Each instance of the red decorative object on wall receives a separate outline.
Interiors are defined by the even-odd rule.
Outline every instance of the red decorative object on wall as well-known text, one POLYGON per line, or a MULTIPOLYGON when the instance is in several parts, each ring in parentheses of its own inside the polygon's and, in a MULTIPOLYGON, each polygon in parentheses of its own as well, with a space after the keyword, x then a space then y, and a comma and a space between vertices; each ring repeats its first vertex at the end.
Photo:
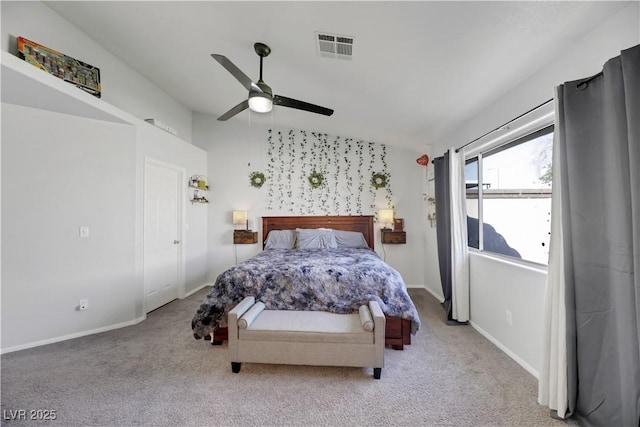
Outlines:
POLYGON ((428 155, 425 154, 423 155, 417 159, 416 160, 416 161, 418 164, 426 167, 429 163, 429 159, 428 155))

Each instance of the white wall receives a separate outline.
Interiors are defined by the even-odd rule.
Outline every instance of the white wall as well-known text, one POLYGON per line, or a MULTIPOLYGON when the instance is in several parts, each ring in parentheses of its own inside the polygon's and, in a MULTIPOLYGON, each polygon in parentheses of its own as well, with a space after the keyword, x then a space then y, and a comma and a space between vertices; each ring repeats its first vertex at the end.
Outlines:
POLYGON ((540 64, 540 69, 535 71, 514 89, 484 108, 463 124, 442 137, 435 148, 437 153, 443 153, 447 148, 460 146, 492 130, 545 101, 553 98, 554 87, 567 81, 581 79, 598 73, 608 59, 618 56, 621 50, 640 44, 640 2, 634 2, 607 20, 573 45, 568 51, 564 52, 553 61, 547 64, 540 64))
POLYGON ((136 318, 136 308, 141 302, 137 294, 135 241, 136 159, 135 127, 77 117, 2 103, 2 349, 131 321, 136 318), (90 309, 82 312, 76 310, 79 299, 89 299, 90 309), (79 238, 80 226, 89 226, 90 238, 79 238))
MULTIPOLYGON (((212 203, 209 213, 209 248, 212 267, 209 278, 213 280, 223 271, 235 264, 236 250, 238 261, 245 260, 261 250, 261 244, 234 246, 232 236, 234 227, 231 222, 231 212, 235 209, 248 210, 253 230, 260 231, 262 216, 275 215, 298 215, 287 211, 267 211, 267 188, 256 189, 249 185, 249 173, 255 170, 265 171, 269 160, 266 155, 268 127, 240 121, 219 122, 212 116, 195 113, 193 127, 194 143, 206 149, 209 157, 209 176, 212 188, 211 195, 212 203)), ((387 146, 387 158, 396 216, 404 218, 407 237, 407 245, 380 245, 380 232, 376 229, 376 250, 382 256, 386 256, 387 262, 401 273, 408 286, 425 287, 424 261, 425 257, 425 235, 429 233, 423 196, 425 179, 424 168, 418 165, 415 161, 422 153, 387 146)), ((273 129, 274 133, 280 131, 287 135, 290 129, 273 129)), ((367 211, 367 206, 364 202, 363 214, 374 214, 367 211)), ((317 211, 310 214, 325 215, 324 211, 317 211)), ((357 166, 357 158, 352 159, 357 166)), ((378 202, 384 203, 379 196, 378 202)))
MULTIPOLYGON (((143 175, 145 157, 160 160, 184 169, 186 176, 207 173, 207 154, 201 149, 123 112, 118 113, 122 123, 98 120, 10 104, 3 102, 2 107, 2 337, 2 352, 12 351, 132 324, 144 320, 143 249, 143 175), (81 299, 88 299, 90 309, 81 312, 75 309, 81 299), (81 239, 78 232, 81 226, 89 226, 90 238, 81 239)), ((183 249, 185 256, 184 287, 187 294, 203 286, 207 275, 207 205, 188 203, 186 190, 183 249)))
POLYGON ((546 275, 546 267, 524 266, 507 260, 470 252, 470 275, 472 283, 470 287, 470 317, 472 326, 478 330, 519 363, 533 375, 537 377, 541 364, 541 355, 540 346, 543 330, 543 312, 542 308, 546 275), (510 312, 511 324, 508 323, 507 312, 510 312))
MULTIPOLYGON (((160 111, 173 115, 184 124, 185 134, 191 135, 191 113, 183 114, 186 110, 40 3, 2 3, 3 70, 2 75, 2 331, 1 352, 12 351, 133 324, 144 319, 143 252, 143 183, 144 160, 148 157, 170 163, 185 171, 185 175, 207 174, 207 153, 184 140, 167 133, 106 102, 110 100, 134 111, 160 111), (119 75, 123 80, 111 80, 112 95, 97 99, 5 53, 14 35, 22 35, 44 44, 48 40, 67 41, 80 51, 93 52, 114 67, 114 76, 119 75), (80 312, 75 309, 81 299, 89 299, 89 310, 80 312), (89 239, 79 239, 79 226, 89 226, 89 239)), ((184 289, 187 294, 204 285, 207 275, 207 205, 190 205, 185 191, 185 208, 183 250, 185 256, 184 289)), ((93 63, 88 57, 78 58, 93 63)))
MULTIPOLYGON (((477 254, 470 254, 470 296, 471 324, 535 376, 541 367, 542 319, 544 293, 546 281, 546 268, 533 268, 477 254), (512 312, 513 324, 508 326, 505 316, 506 309, 512 312)), ((463 126, 450 132, 434 150, 440 154, 450 147, 458 147, 505 123, 537 105, 553 97, 553 88, 561 83, 590 76, 600 71, 607 60, 619 55, 620 51, 640 43, 640 3, 636 2, 623 9, 599 26, 551 63, 544 65, 516 88, 472 118, 463 126)))
POLYGON ((99 68, 101 73, 102 93, 103 100, 141 119, 155 118, 177 130, 179 138, 191 142, 191 111, 168 95, 160 88, 148 80, 87 36, 43 3, 34 1, 0 1, 2 42, 1 49, 16 54, 16 39, 19 35, 99 68))

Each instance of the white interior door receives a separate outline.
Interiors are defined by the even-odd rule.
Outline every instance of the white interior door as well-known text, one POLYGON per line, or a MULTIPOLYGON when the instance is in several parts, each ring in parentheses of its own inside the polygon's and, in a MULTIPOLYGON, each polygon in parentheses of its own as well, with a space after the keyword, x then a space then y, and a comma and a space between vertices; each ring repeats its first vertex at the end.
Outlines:
POLYGON ((180 170, 148 160, 145 164, 144 189, 144 271, 145 309, 147 313, 179 297, 181 256, 180 197, 180 185, 182 181, 182 174, 180 170))

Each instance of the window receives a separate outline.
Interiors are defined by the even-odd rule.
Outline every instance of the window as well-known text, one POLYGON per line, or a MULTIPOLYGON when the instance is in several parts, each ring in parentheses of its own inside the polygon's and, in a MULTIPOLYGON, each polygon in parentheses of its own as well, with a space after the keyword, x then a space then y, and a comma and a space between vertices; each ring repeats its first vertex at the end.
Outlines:
POLYGON ((465 170, 468 235, 468 246, 486 251, 547 265, 550 234, 551 204, 551 173, 553 125, 543 129, 480 154, 467 160, 465 170))

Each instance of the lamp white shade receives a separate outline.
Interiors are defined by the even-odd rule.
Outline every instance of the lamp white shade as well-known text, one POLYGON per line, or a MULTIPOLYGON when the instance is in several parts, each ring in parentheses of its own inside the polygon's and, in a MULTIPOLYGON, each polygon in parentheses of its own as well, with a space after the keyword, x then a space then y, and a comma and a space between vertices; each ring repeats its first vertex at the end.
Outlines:
POLYGON ((235 210, 234 210, 232 215, 233 219, 232 220, 234 225, 245 225, 247 221, 247 211, 235 210))
POLYGON ((394 221, 394 213, 393 209, 382 209, 378 211, 378 221, 384 225, 388 224, 392 224, 394 221))
POLYGON ((266 113, 271 111, 273 103, 272 98, 268 95, 264 93, 258 92, 252 92, 249 96, 249 107, 252 111, 260 113, 266 113))

